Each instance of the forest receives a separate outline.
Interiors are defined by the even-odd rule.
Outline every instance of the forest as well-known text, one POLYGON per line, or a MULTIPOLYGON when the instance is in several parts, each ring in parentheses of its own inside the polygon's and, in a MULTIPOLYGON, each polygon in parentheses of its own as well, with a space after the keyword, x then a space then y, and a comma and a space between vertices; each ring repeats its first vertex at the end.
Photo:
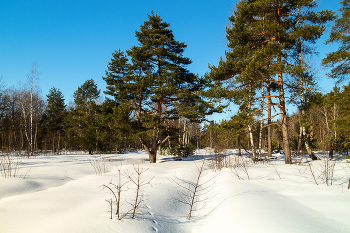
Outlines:
POLYGON ((192 60, 182 55, 188 45, 177 40, 169 24, 152 11, 135 34, 138 44, 125 51, 115 50, 102 78, 106 83, 106 98, 102 98, 101 91, 93 79, 88 80, 76 89, 73 102, 67 104, 61 91, 53 86, 45 97, 35 84, 38 72, 35 62, 24 87, 1 87, 0 94, 1 151, 5 153, 24 152, 29 156, 39 153, 62 153, 66 151, 87 151, 91 154, 98 153, 120 153, 126 150, 146 150, 151 164, 157 162, 157 153, 164 153, 179 158, 191 155, 195 149, 210 147, 218 153, 225 149, 239 149, 250 153, 252 158, 258 160, 271 155, 274 150, 284 151, 286 164, 292 163, 292 156, 302 153, 314 160, 319 159, 312 151, 325 151, 332 157, 335 151, 348 154, 350 138, 350 86, 347 82, 349 73, 349 28, 350 0, 342 0, 339 15, 329 10, 316 12, 317 3, 311 0, 265 1, 242 0, 238 2, 226 28, 227 50, 217 65, 210 65, 210 71, 201 77, 187 69, 192 60), (325 31, 330 26, 330 34, 325 43, 338 45, 338 50, 328 53, 321 65, 329 70, 328 76, 335 79, 337 83, 331 92, 324 94, 318 89, 316 81, 317 75, 313 58, 318 52, 315 44, 325 31), (212 114, 224 112, 231 103, 239 106, 239 111, 230 118, 217 121, 208 120, 212 114), (290 111, 292 105, 297 111, 290 111))

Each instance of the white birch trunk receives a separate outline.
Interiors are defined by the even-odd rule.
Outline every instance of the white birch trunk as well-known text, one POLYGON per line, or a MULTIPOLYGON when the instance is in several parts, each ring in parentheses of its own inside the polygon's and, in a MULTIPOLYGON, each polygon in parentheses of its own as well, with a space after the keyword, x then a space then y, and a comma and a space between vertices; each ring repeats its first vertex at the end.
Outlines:
MULTIPOLYGON (((248 126, 249 134, 250 142, 253 154, 253 158, 255 159, 256 158, 256 154, 254 142, 252 130, 250 123, 248 126)), ((251 90, 251 86, 249 86, 249 102, 250 100, 251 90)), ((249 103, 248 107, 250 113, 251 110, 251 105, 249 103)))

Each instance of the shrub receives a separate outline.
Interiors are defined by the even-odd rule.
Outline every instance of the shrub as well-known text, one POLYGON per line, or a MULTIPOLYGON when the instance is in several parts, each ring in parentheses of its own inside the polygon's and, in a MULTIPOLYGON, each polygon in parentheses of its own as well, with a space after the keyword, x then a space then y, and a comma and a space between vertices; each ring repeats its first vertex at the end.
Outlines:
POLYGON ((184 144, 180 144, 176 146, 169 149, 168 150, 168 154, 175 157, 180 158, 186 158, 186 157, 194 155, 195 148, 192 144, 182 145, 184 144))

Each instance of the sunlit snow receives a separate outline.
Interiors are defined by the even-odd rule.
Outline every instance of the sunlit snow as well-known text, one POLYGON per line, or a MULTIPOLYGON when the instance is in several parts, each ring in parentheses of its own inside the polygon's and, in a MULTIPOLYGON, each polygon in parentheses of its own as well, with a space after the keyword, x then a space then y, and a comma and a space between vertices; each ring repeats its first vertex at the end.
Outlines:
MULTIPOLYGON (((196 155, 181 161, 175 161, 169 157, 158 155, 157 164, 149 164, 147 154, 143 151, 120 154, 91 155, 75 153, 58 155, 42 154, 28 159, 24 157, 17 175, 23 177, 0 177, 0 233, 59 233, 82 232, 86 233, 125 232, 129 233, 160 232, 251 232, 286 233, 290 232, 321 233, 350 232, 350 191, 348 187, 350 172, 349 164, 345 160, 329 161, 329 168, 335 164, 333 174, 329 173, 329 187, 325 183, 325 161, 315 161, 309 166, 310 160, 304 159, 298 166, 297 161, 291 165, 284 164, 284 156, 276 153, 277 159, 265 162, 253 163, 249 160, 244 160, 247 172, 242 167, 242 160, 235 155, 237 151, 228 151, 229 156, 221 160, 223 167, 215 170, 216 161, 211 160, 211 152, 207 150, 199 150, 196 155), (133 165, 137 165, 146 171, 141 175, 144 181, 152 181, 143 189, 144 207, 137 212, 134 220, 128 215, 120 221, 116 218, 114 205, 113 219, 110 219, 109 206, 106 200, 112 197, 111 193, 101 186, 118 182, 118 166, 122 172, 121 182, 127 182, 125 172, 134 173, 133 165), (188 220, 189 206, 172 200, 170 196, 176 196, 181 187, 173 183, 175 177, 192 182, 196 182, 198 172, 194 163, 206 160, 204 174, 200 177, 199 184, 214 177, 215 184, 211 183, 209 198, 197 205, 206 205, 192 214, 191 220, 188 220), (318 186, 314 181, 310 168, 313 170, 318 186), (236 170, 231 168, 236 164, 236 170)), ((131 209, 130 203, 135 197, 134 185, 130 182, 125 185, 121 200, 121 214, 131 209)), ((207 199, 204 195, 199 198, 207 199)))

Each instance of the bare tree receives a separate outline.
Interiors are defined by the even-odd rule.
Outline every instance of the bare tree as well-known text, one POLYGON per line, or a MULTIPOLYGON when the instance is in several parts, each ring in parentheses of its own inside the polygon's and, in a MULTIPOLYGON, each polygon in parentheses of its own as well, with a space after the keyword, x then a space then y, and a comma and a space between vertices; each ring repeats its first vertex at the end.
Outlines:
POLYGON ((192 214, 192 212, 203 208, 208 200, 214 197, 213 192, 214 185, 216 181, 216 177, 217 177, 219 173, 217 173, 213 176, 204 182, 200 181, 202 175, 205 170, 204 168, 205 160, 200 161, 202 162, 195 162, 195 164, 197 171, 196 181, 194 182, 189 181, 183 178, 175 177, 171 178, 171 181, 181 188, 181 191, 178 191, 176 196, 174 196, 170 193, 171 197, 170 201, 182 203, 187 205, 190 207, 188 217, 190 221, 192 214), (198 205, 201 203, 203 205, 198 205))
POLYGON ((145 201, 144 190, 146 186, 151 185, 151 180, 152 182, 153 177, 148 181, 144 180, 142 176, 148 169, 140 168, 138 163, 138 165, 137 166, 133 165, 134 170, 136 174, 129 174, 127 170, 126 175, 132 183, 134 183, 136 187, 135 199, 131 202, 129 203, 132 207, 132 218, 135 218, 135 215, 138 210, 144 208, 143 203, 145 201))
POLYGON ((5 115, 6 109, 6 102, 4 100, 4 85, 2 81, 3 76, 1 74, 0 79, 0 112, 1 130, 1 153, 3 153, 3 145, 4 145, 3 141, 4 126, 4 122, 3 120, 5 115))
POLYGON ((109 190, 112 195, 113 196, 105 201, 108 202, 110 208, 111 216, 110 218, 112 219, 113 206, 113 202, 116 206, 116 213, 118 220, 120 220, 124 218, 127 214, 131 212, 131 210, 123 214, 122 215, 120 210, 121 204, 121 196, 122 192, 128 190, 123 188, 126 184, 130 182, 130 180, 126 181, 127 182, 122 182, 121 177, 122 176, 121 171, 121 166, 119 167, 117 167, 118 173, 118 183, 116 184, 112 183, 112 181, 107 185, 102 185, 103 189, 106 188, 109 190), (114 197, 114 202, 113 200, 114 197))
POLYGON ((34 108, 35 103, 35 99, 39 97, 38 93, 38 89, 36 85, 36 83, 38 79, 37 62, 33 62, 32 69, 28 75, 27 80, 27 87, 22 89, 20 92, 19 97, 23 121, 25 135, 29 146, 30 154, 31 155, 33 155, 34 143, 34 138, 37 134, 33 135, 33 130, 34 126, 33 121, 36 112, 34 108))
MULTIPOLYGON (((129 214, 132 214, 132 218, 135 218, 136 212, 140 209, 144 208, 143 204, 145 200, 144 189, 149 185, 151 185, 152 178, 147 181, 143 179, 143 175, 148 169, 144 169, 139 167, 139 165, 133 165, 134 171, 136 173, 129 173, 127 169, 123 174, 128 180, 122 183, 121 176, 122 178, 121 170, 121 166, 117 168, 119 177, 118 184, 115 184, 111 182, 107 185, 102 185, 103 189, 105 188, 109 190, 112 196, 111 198, 104 200, 109 203, 110 212, 114 211, 113 210, 113 203, 115 203, 117 209, 116 212, 119 221, 129 214), (133 183, 136 187, 135 198, 131 202, 125 201, 133 207, 122 215, 121 210, 121 192, 129 190, 122 188, 129 182, 133 183)), ((112 213, 110 218, 112 219, 112 213)))

